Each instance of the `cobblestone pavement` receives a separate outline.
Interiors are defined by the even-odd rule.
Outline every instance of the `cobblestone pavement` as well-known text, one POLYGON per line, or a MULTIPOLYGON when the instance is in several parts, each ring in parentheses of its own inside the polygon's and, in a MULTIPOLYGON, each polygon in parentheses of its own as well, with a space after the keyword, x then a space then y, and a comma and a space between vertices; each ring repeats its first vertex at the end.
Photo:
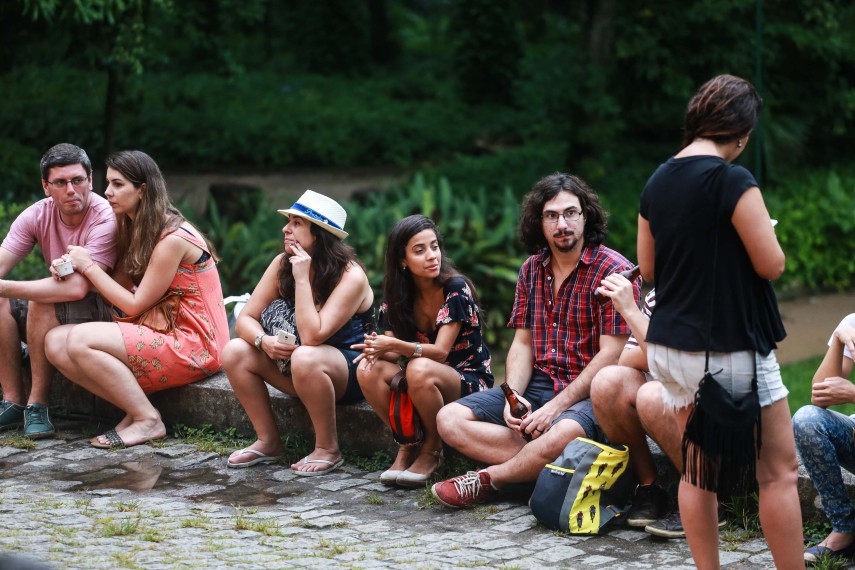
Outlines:
MULTIPOLYGON (((600 537, 567 537, 538 526, 522 499, 499 502, 469 510, 456 511, 433 504, 426 490, 401 490, 383 486, 378 482, 379 472, 366 472, 347 465, 336 473, 317 478, 297 478, 282 464, 235 470, 225 468, 225 458, 172 438, 161 444, 109 451, 91 448, 81 426, 60 430, 61 439, 42 440, 31 450, 0 446, 0 551, 30 556, 56 569, 169 568, 546 568, 693 568, 688 547, 684 540, 657 541, 639 530, 617 527, 600 537)), ((723 533, 721 561, 724 568, 772 568, 771 556, 763 539, 735 539, 736 532, 723 533)))

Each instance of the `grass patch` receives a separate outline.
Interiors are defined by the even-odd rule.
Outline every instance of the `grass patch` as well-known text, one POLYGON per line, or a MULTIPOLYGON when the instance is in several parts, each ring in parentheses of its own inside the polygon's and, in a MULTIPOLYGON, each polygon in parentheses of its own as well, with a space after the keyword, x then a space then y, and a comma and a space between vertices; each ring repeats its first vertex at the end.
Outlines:
POLYGON ((227 455, 236 449, 242 449, 252 443, 250 439, 238 435, 235 428, 228 428, 223 432, 218 432, 209 424, 204 424, 199 427, 192 427, 181 424, 177 424, 174 429, 173 436, 189 444, 195 445, 199 451, 208 452, 214 452, 220 455, 227 455))
POLYGON ((426 486, 421 492, 417 501, 418 508, 422 510, 427 509, 438 507, 440 503, 433 495, 430 488, 426 486))
POLYGON ((116 505, 116 509, 120 512, 131 512, 135 511, 139 508, 140 502, 135 500, 136 501, 122 502, 118 502, 116 505))
POLYGON ((22 433, 14 433, 0 437, 0 446, 7 447, 13 447, 18 449, 29 450, 33 449, 37 447, 37 442, 28 438, 24 437, 22 433))
POLYGON ((102 525, 100 536, 107 538, 118 536, 128 536, 136 533, 139 528, 140 522, 140 517, 132 519, 122 519, 117 521, 111 518, 105 519, 101 521, 102 525))
POLYGON ((494 505, 476 505, 471 512, 473 518, 477 521, 482 521, 486 519, 490 516, 502 511, 501 508, 494 505))
POLYGON ((822 517, 821 519, 810 519, 804 521, 804 536, 811 541, 811 545, 821 542, 832 531, 832 527, 826 518, 822 517))
POLYGON ((235 525, 235 530, 248 530, 260 533, 267 536, 277 536, 281 535, 278 523, 272 519, 263 520, 259 521, 248 519, 242 515, 239 515, 236 520, 235 525))
POLYGON ((392 459, 387 452, 381 450, 376 452, 370 457, 353 454, 345 454, 348 463, 355 466, 360 469, 365 471, 372 472, 386 469, 392 463, 392 459))
POLYGON ((127 553, 113 553, 111 556, 117 568, 138 569, 143 568, 137 564, 135 560, 137 554, 133 552, 129 552, 127 553))
POLYGON ((734 497, 730 502, 722 504, 725 510, 733 530, 740 528, 744 530, 749 536, 744 535, 737 536, 735 532, 731 540, 740 541, 748 540, 752 538, 757 538, 762 536, 762 532, 759 519, 759 495, 755 492, 748 496, 740 497, 734 497))
MULTIPOLYGON (((791 414, 800 408, 811 403, 811 382, 814 374, 822 361, 823 356, 817 356, 793 363, 781 366, 781 372, 784 383, 790 393, 788 398, 791 414)), ((829 408, 846 415, 855 414, 855 404, 846 404, 829 408)))
POLYGON ((373 505, 385 505, 385 499, 381 496, 376 494, 372 494, 367 497, 366 502, 373 505))
POLYGON ((165 541, 165 537, 156 530, 153 530, 146 532, 142 535, 142 539, 149 542, 158 543, 165 541))
POLYGON ((209 519, 202 517, 191 517, 193 518, 182 519, 181 524, 182 528, 190 528, 209 529, 209 525, 210 523, 209 519))

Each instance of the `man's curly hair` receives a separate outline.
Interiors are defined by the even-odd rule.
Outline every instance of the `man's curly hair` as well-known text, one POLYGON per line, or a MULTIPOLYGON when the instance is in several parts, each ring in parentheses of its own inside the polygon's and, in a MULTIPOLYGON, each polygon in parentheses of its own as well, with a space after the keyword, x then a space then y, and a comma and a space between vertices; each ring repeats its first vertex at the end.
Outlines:
POLYGON ((585 225, 583 234, 585 246, 594 246, 602 244, 607 234, 607 214, 602 207, 596 193, 581 179, 573 175, 562 173, 557 173, 541 178, 524 198, 519 227, 520 238, 529 253, 535 253, 548 246, 542 223, 543 205, 564 190, 578 197, 583 213, 585 225))

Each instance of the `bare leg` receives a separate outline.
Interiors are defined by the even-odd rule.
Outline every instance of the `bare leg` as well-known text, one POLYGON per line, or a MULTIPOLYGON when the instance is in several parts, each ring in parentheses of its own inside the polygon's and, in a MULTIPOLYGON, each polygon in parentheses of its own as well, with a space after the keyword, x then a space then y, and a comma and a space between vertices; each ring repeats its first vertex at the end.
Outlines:
MULTIPOLYGON (((679 486, 678 497, 679 509, 687 540, 695 563, 700 570, 719 568, 719 541, 717 507, 717 499, 715 493, 703 490, 681 479, 679 486)), ((685 430, 686 423, 692 406, 676 411, 681 435, 685 430)))
POLYGON ((609 366, 600 370, 594 378, 591 387, 591 397, 595 414, 603 431, 611 441, 629 446, 630 465, 640 484, 649 485, 656 481, 657 471, 636 406, 636 395, 639 389, 645 382, 644 374, 639 370, 624 366, 609 366))
POLYGON ((773 556, 776 568, 780 569, 805 567, 803 555, 802 530, 802 521, 797 486, 797 463, 794 438, 788 403, 786 398, 761 409, 762 433, 762 445, 757 468, 757 476, 759 487, 759 506, 761 525, 773 556))
POLYGON ((127 355, 121 332, 116 324, 98 322, 75 325, 67 332, 67 354, 73 365, 62 372, 71 380, 100 397, 109 401, 127 413, 133 420, 117 434, 129 446, 164 437, 166 430, 159 413, 150 403, 127 364, 127 355))
MULTIPOLYGON (((379 360, 370 369, 366 369, 361 363, 357 370, 357 377, 366 400, 372 407, 383 423, 388 427, 390 426, 388 411, 391 397, 391 391, 389 387, 392 377, 401 369, 397 364, 385 361, 379 360)), ((403 471, 410 467, 416 458, 418 450, 416 446, 400 446, 396 458, 388 470, 403 471)))
POLYGON ((542 435, 525 445, 514 457, 507 461, 487 468, 494 486, 500 488, 508 484, 535 481, 545 465, 559 456, 569 442, 579 437, 585 437, 585 431, 576 421, 566 419, 558 422, 542 435))
POLYGON ((21 342, 16 321, 12 316, 10 299, 0 297, 0 383, 3 399, 21 405, 26 402, 21 373, 21 342))
POLYGON ((682 471, 682 432, 679 426, 674 412, 665 408, 662 398, 662 388, 660 382, 650 381, 641 386, 636 395, 636 409, 645 431, 660 447, 678 471, 682 471))
MULTIPOLYGON (((222 357, 223 367, 235 394, 246 411, 257 434, 257 441, 249 447, 270 456, 282 455, 283 447, 270 400, 265 378, 269 379, 269 383, 278 389, 293 396, 296 394, 289 378, 282 375, 273 361, 264 354, 237 337, 229 341, 224 348, 222 357)), ((258 457, 251 454, 241 454, 240 450, 230 454, 229 463, 239 463, 249 461, 258 457)))
MULTIPOLYGON (((335 412, 335 402, 345 394, 348 380, 348 368, 346 360, 340 351, 330 346, 299 346, 292 354, 291 360, 292 378, 295 391, 307 410, 316 434, 315 448, 305 460, 315 460, 336 461, 342 458, 338 440, 335 412)), ((309 463, 301 461, 292 465, 292 469, 299 471, 325 471, 330 467, 322 463, 309 463)))
MULTIPOLYGON (((503 463, 511 459, 525 446, 526 442, 516 433, 505 425, 499 425, 479 420, 470 408, 457 403, 451 403, 441 409, 437 416, 437 425, 439 434, 444 441, 464 455, 478 462, 493 465, 503 463)), ((549 460, 556 458, 557 454, 549 460)))
POLYGON ((437 414, 444 405, 459 398, 461 393, 461 380, 458 372, 451 367, 426 358, 418 358, 411 361, 407 368, 407 377, 408 389, 414 405, 420 416, 425 433, 425 438, 418 456, 409 468, 409 472, 421 474, 433 473, 439 465, 437 453, 442 450, 442 440, 437 428, 437 414))
POLYGON ((52 329, 60 325, 56 318, 54 305, 30 301, 28 310, 27 325, 27 341, 30 358, 32 385, 29 397, 28 404, 38 403, 48 405, 49 403, 50 390, 54 368, 47 359, 45 352, 45 335, 52 329))

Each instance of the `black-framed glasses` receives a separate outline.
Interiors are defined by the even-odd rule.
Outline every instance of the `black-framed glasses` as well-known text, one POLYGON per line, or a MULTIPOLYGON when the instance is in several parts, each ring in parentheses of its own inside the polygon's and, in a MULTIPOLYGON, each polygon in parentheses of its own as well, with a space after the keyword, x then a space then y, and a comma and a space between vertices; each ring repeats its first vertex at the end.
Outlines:
POLYGON ((77 177, 70 180, 60 179, 55 180, 51 181, 47 181, 47 184, 57 190, 64 190, 70 182, 75 189, 81 189, 85 186, 89 179, 89 177, 77 177))
POLYGON ((557 224, 559 217, 563 217, 566 223, 578 221, 583 213, 579 210, 570 208, 559 214, 558 212, 548 211, 543 212, 542 217, 545 224, 552 225, 557 224))

